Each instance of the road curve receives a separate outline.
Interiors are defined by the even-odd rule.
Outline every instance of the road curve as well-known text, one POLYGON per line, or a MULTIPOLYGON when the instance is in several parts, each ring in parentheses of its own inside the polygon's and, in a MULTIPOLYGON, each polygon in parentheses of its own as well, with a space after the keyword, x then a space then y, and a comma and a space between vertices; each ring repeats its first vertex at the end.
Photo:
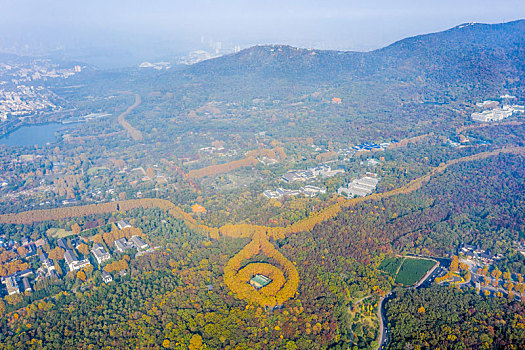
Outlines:
POLYGON ((140 141, 143 140, 143 136, 141 132, 129 124, 130 123, 125 120, 125 117, 131 113, 136 107, 140 105, 141 101, 141 98, 139 94, 135 94, 135 101, 133 105, 127 108, 127 110, 119 115, 117 119, 119 123, 126 130, 128 134, 132 139, 136 141, 140 141))

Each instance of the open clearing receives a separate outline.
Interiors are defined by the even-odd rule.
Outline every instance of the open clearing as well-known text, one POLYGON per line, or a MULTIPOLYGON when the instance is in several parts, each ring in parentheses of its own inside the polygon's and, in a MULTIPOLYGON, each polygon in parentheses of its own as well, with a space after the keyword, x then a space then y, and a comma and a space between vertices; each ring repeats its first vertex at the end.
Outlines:
POLYGON ((385 272, 390 275, 390 276, 395 277, 397 272, 398 272, 400 266, 403 262, 404 258, 400 257, 391 257, 383 260, 379 266, 379 269, 385 272))
POLYGON ((74 234, 73 231, 66 231, 65 229, 61 228, 51 228, 46 231, 46 232, 48 236, 52 237, 57 239, 66 237, 74 234))
POLYGON ((431 260, 424 259, 410 258, 406 258, 400 268, 395 281, 397 283, 401 283, 407 286, 412 285, 419 281, 425 274, 426 272, 434 266, 435 262, 431 260))

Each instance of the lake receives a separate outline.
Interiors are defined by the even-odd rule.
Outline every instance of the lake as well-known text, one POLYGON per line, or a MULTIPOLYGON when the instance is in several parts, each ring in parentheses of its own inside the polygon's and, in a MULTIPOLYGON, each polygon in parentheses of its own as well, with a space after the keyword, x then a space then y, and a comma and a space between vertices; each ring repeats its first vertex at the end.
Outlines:
POLYGON ((56 142, 55 132, 59 130, 63 125, 59 123, 47 123, 43 124, 29 125, 23 126, 4 136, 0 137, 0 144, 11 146, 30 146, 37 145, 42 146, 48 143, 56 142))

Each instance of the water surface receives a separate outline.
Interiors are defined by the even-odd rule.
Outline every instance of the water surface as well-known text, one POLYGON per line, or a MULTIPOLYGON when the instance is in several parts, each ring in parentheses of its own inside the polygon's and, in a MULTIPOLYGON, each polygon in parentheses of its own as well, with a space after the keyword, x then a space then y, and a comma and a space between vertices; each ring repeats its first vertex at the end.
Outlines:
POLYGON ((63 125, 59 123, 47 123, 45 124, 27 125, 19 128, 0 138, 0 144, 11 146, 31 146, 35 145, 42 146, 48 143, 52 143, 56 141, 56 133, 63 125))

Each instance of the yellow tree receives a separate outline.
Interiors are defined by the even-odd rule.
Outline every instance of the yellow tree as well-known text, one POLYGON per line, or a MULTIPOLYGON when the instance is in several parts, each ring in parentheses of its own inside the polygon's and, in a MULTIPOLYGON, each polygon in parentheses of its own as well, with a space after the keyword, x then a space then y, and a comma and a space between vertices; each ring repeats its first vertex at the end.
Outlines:
POLYGON ((87 256, 89 253, 89 248, 86 244, 82 243, 77 248, 80 253, 85 256, 87 256))
POLYGON ((75 223, 71 226, 71 231, 72 229, 73 233, 78 235, 81 231, 81 227, 77 224, 79 223, 75 223))
POLYGON ((17 252, 20 257, 24 257, 28 252, 26 248, 22 246, 21 246, 17 248, 17 252))
POLYGON ((79 270, 77 273, 77 278, 83 282, 87 281, 86 280, 86 276, 84 272, 85 271, 79 270))
POLYGON ((5 314, 6 309, 5 304, 1 299, 0 302, 0 318, 3 318, 5 314))
POLYGON ((202 338, 200 335, 196 334, 193 334, 190 340, 189 350, 197 350, 202 348, 203 342, 202 338))
POLYGON ((452 272, 456 272, 458 269, 459 265, 459 261, 457 256, 453 256, 452 261, 450 267, 450 271, 452 272))
POLYGON ((60 247, 56 247, 49 252, 49 258, 55 260, 60 260, 64 258, 64 253, 65 253, 64 249, 60 247))

